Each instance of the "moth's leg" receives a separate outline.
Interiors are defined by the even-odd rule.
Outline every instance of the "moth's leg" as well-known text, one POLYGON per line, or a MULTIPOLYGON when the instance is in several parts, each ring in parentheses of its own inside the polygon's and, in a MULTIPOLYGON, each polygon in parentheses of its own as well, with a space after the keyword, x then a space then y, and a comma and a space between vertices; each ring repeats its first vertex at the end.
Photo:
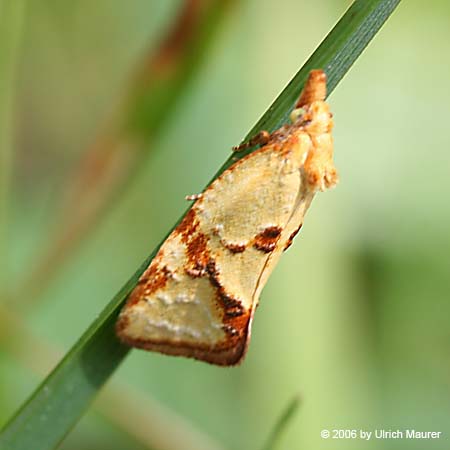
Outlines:
POLYGON ((270 134, 268 131, 262 130, 248 141, 232 148, 233 152, 241 151, 254 146, 258 145, 262 146, 268 143, 270 139, 270 134))
POLYGON ((331 134, 325 133, 320 135, 312 137, 312 147, 309 152, 304 164, 304 170, 307 182, 314 191, 318 190, 323 191, 336 185, 338 181, 338 175, 333 160, 333 144, 331 134))

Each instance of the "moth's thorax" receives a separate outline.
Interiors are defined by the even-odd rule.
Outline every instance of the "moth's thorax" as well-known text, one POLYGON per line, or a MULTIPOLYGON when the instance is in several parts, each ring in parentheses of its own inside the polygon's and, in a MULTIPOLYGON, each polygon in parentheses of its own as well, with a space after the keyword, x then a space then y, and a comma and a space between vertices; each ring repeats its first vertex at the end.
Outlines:
POLYGON ((285 125, 272 133, 269 143, 269 145, 273 143, 287 144, 292 140, 293 136, 299 137, 303 134, 307 134, 311 139, 322 134, 330 134, 333 127, 332 115, 327 104, 323 101, 316 101, 306 108, 302 108, 302 114, 294 114, 295 120, 290 124, 285 125))
POLYGON ((333 124, 332 115, 329 110, 329 106, 323 101, 315 101, 311 105, 301 117, 299 120, 300 124, 300 128, 312 136, 316 136, 322 134, 327 134, 332 132, 333 124))

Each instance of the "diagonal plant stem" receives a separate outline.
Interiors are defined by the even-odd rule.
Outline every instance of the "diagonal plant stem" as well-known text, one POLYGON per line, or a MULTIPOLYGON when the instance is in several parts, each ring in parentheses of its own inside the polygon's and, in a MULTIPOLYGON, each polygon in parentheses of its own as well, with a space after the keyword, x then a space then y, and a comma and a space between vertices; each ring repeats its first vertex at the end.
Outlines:
MULTIPOLYGON (((138 391, 126 384, 115 381, 97 397, 93 409, 147 448, 162 450, 177 450, 181 448, 185 450, 225 450, 218 443, 199 431, 185 419, 142 392, 138 391), (175 433, 167 433, 166 430, 172 427, 178 431, 175 433)), ((15 357, 19 364, 39 375, 44 376, 49 367, 60 358, 60 351, 29 331, 25 324, 18 315, 0 304, 0 340, 2 344, 2 348, 15 357)))
POLYGON ((153 142, 162 131, 176 104, 200 67, 223 21, 227 16, 226 12, 237 0, 185 0, 177 18, 156 52, 146 55, 134 74, 124 98, 83 156, 67 182, 61 200, 61 207, 49 234, 50 241, 29 270, 27 278, 23 280, 14 298, 23 301, 34 301, 58 273, 60 269, 87 236, 107 210, 115 204, 117 198, 153 150, 153 142))
POLYGON ((283 433, 291 420, 292 420, 298 409, 300 404, 300 400, 299 397, 294 397, 289 403, 278 419, 270 433, 270 434, 262 450, 275 450, 283 433))
POLYGON ((7 273, 8 249, 8 228, 10 187, 13 169, 13 144, 14 82, 18 56, 18 51, 22 33, 22 25, 25 6, 23 0, 4 0, 0 5, 0 259, 1 263, 0 280, 0 290, 5 290, 9 278, 7 273))
MULTIPOLYGON (((0 447, 9 450, 47 450, 55 447, 69 431, 90 404, 102 386, 122 361, 129 350, 118 342, 114 333, 114 325, 121 306, 156 253, 156 249, 110 302, 80 339, 7 424, 0 436, 0 447)), ((324 68, 330 81, 329 93, 332 91, 396 7, 400 0, 356 0, 322 43, 248 135, 250 136, 262 129, 271 130, 284 121, 293 105, 310 68, 324 68)), ((229 166, 237 156, 234 155, 224 164, 219 173, 229 166)))
MULTIPOLYGON (((327 97, 331 93, 398 5, 401 0, 355 0, 349 8, 310 57, 264 114, 257 122, 247 135, 242 142, 247 142, 262 130, 273 131, 288 121, 289 115, 298 97, 300 91, 306 80, 309 73, 312 69, 321 68, 327 73, 327 97)), ((219 170, 218 175, 236 160, 231 157, 219 170)), ((239 152, 239 157, 243 157, 255 149, 239 152)))

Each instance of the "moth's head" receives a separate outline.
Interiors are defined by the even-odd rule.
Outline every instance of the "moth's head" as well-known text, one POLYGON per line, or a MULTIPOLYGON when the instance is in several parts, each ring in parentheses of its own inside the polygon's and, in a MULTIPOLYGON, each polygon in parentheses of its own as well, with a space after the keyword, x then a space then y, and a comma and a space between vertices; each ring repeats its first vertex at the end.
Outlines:
POLYGON ((325 103, 326 91, 326 74, 321 70, 312 70, 309 75, 295 108, 290 115, 291 122, 310 133, 316 134, 330 132, 333 126, 332 119, 332 115, 329 110, 329 106, 325 103))

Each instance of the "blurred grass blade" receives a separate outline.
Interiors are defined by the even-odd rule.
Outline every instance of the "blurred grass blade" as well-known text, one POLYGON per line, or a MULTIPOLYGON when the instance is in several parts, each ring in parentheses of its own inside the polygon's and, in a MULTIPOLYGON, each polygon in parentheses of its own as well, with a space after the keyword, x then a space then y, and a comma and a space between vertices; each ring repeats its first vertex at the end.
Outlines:
MULTIPOLYGON (((102 391, 93 404, 93 410, 114 426, 130 436, 145 449, 169 450, 224 450, 224 447, 209 436, 199 430, 189 418, 183 417, 159 402, 147 393, 137 389, 128 384, 114 380, 102 391), (176 433, 168 433, 167 429, 177 429, 176 433)), ((29 330, 22 316, 14 313, 11 308, 7 308, 0 303, 0 342, 2 352, 6 352, 29 373, 38 374, 43 377, 50 366, 60 359, 61 352, 48 342, 29 330)))
POLYGON ((261 450, 275 450, 282 435, 289 423, 293 418, 297 411, 300 404, 300 401, 299 397, 294 397, 290 402, 277 421, 272 430, 268 438, 266 443, 261 450))
POLYGON ((14 296, 17 301, 33 301, 44 290, 104 214, 106 210, 116 204, 117 197, 125 188, 128 182, 134 178, 138 169, 144 165, 143 161, 152 153, 155 141, 167 123, 176 104, 200 68, 231 7, 236 4, 238 0, 183 0, 178 15, 156 51, 151 50, 139 63, 132 77, 123 99, 84 154, 73 172, 69 175, 61 196, 59 209, 49 235, 50 240, 29 270, 27 278, 21 282, 20 291, 14 296))
POLYGON ((130 385, 118 384, 115 379, 109 384, 107 389, 103 390, 94 404, 94 408, 101 413, 116 426, 119 426, 137 441, 149 449, 162 450, 225 450, 224 446, 203 432, 200 432, 190 418, 182 417, 157 401, 144 392, 135 390, 130 385), (167 430, 177 430, 173 433, 167 430))
MULTIPOLYGON (((5 427, 0 437, 0 449, 5 450, 48 450, 56 446, 88 407, 100 388, 121 362, 129 350, 120 345, 114 334, 114 324, 118 313, 129 292, 134 288, 140 275, 147 266, 156 252, 156 249, 113 299, 72 349, 5 427)), ((324 67, 331 82, 329 90, 331 92, 370 40, 377 32, 399 2, 392 0, 357 0, 286 88, 253 129, 250 135, 260 128, 273 129, 285 120, 301 88, 307 74, 311 67, 324 67)), ((221 171, 233 160, 231 156, 221 171)))
POLYGON ((2 262, 0 274, 0 289, 4 290, 8 280, 8 240, 9 200, 13 161, 13 123, 14 86, 15 72, 18 56, 18 50, 22 33, 22 22, 24 10, 24 4, 22 0, 5 0, 0 3, 0 258, 2 262))

